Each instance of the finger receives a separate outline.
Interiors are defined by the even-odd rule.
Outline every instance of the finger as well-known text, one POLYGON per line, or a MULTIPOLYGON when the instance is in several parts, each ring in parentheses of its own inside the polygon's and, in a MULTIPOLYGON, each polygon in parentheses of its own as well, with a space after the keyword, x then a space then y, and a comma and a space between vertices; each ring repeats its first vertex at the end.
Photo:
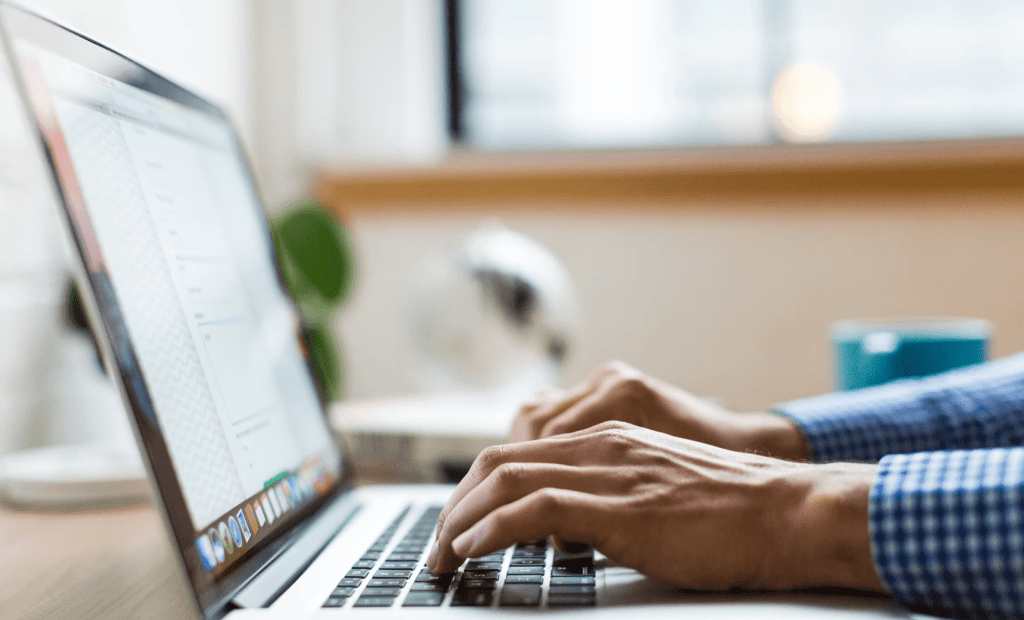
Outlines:
POLYGON ((520 409, 520 413, 527 413, 539 407, 561 399, 564 395, 564 391, 553 387, 548 387, 540 390, 530 399, 523 403, 520 409))
POLYGON ((560 399, 526 410, 521 410, 513 425, 512 441, 524 441, 539 438, 541 429, 551 420, 600 388, 603 383, 610 377, 630 372, 632 369, 618 362, 613 362, 600 367, 586 379, 572 388, 562 392, 560 399))
POLYGON ((576 467, 544 463, 506 463, 494 469, 486 479, 467 493, 461 501, 452 509, 438 535, 438 551, 428 558, 428 566, 434 573, 454 570, 462 561, 452 552, 451 544, 454 539, 497 508, 514 502, 543 488, 559 488, 596 495, 619 494, 627 492, 633 480, 625 469, 616 467, 576 467))
POLYGON ((608 462, 603 458, 604 450, 592 444, 588 446, 583 443, 591 440, 585 439, 593 434, 604 431, 621 430, 630 426, 622 423, 610 423, 569 434, 547 439, 520 443, 491 446, 480 453, 467 474, 453 492, 438 518, 438 532, 443 528, 448 515, 456 504, 473 488, 487 477, 493 469, 506 462, 538 462, 555 463, 580 466, 608 462))
POLYGON ((570 540, 601 548, 608 535, 608 500, 595 495, 569 490, 545 488, 493 511, 453 541, 453 549, 458 557, 478 557, 510 546, 520 541, 541 539, 550 536, 563 540, 570 540))
POLYGON ((516 442, 532 440, 539 437, 538 432, 549 419, 556 416, 590 394, 597 386, 585 381, 561 393, 560 397, 545 403, 539 403, 536 407, 521 410, 514 421, 511 436, 512 441, 516 442))
POLYGON ((587 429, 616 417, 614 403, 607 402, 614 385, 605 385, 582 400, 561 415, 548 421, 539 431, 539 438, 548 438, 587 429))

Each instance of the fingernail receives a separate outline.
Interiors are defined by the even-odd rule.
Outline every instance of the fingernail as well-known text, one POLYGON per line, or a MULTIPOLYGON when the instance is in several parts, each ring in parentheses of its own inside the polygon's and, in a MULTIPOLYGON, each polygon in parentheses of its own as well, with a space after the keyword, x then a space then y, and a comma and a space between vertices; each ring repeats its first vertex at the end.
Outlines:
POLYGON ((459 536, 453 541, 452 546, 455 553, 459 556, 465 558, 471 557, 475 541, 475 531, 472 529, 465 532, 459 536))
POLYGON ((439 552, 439 541, 435 541, 434 545, 433 545, 426 561, 427 568, 433 567, 436 559, 439 552))

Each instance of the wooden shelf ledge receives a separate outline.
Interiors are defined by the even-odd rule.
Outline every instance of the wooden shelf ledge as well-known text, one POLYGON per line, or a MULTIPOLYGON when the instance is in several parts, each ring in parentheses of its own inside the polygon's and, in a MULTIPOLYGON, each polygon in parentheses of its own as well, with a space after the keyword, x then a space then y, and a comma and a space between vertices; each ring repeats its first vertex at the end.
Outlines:
POLYGON ((325 204, 340 213, 385 215, 444 210, 533 210, 553 207, 603 209, 633 208, 678 209, 680 204, 696 201, 753 202, 767 198, 816 195, 837 196, 923 194, 989 190, 1024 191, 1024 139, 805 146, 790 145, 734 148, 716 147, 646 151, 487 154, 455 151, 441 163, 431 166, 354 170, 325 170, 315 177, 314 194, 325 204))

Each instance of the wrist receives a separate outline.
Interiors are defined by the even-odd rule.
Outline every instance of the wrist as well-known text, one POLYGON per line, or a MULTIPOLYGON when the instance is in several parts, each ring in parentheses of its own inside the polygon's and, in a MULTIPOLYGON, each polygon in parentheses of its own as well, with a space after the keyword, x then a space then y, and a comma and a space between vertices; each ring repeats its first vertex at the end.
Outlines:
POLYGON ((740 444, 739 451, 749 451, 789 461, 806 461, 810 459, 810 448, 802 431, 794 421, 784 416, 768 412, 737 414, 738 418, 740 444))
POLYGON ((870 490, 877 472, 877 465, 836 463, 825 465, 810 465, 802 467, 791 475, 791 482, 802 491, 779 523, 782 529, 776 537, 782 562, 777 572, 785 589, 828 586, 878 592, 886 592, 876 573, 871 553, 868 510, 870 490))

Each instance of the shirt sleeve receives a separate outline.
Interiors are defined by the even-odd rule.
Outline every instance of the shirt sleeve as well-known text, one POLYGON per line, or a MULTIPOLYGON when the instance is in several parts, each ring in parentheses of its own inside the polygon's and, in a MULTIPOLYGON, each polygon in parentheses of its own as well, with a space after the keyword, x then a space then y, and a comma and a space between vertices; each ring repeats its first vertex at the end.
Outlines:
POLYGON ((777 405, 773 410, 794 420, 805 434, 814 461, 862 461, 875 462, 887 455, 942 450, 1006 447, 1024 444, 1024 353, 1007 358, 923 379, 904 380, 873 388, 828 394, 777 405))
POLYGON ((1024 618, 1024 447, 980 450, 927 452, 886 456, 879 463, 879 472, 870 491, 869 514, 871 549, 877 573, 883 584, 896 599, 907 606, 921 606, 959 617, 1024 618))

